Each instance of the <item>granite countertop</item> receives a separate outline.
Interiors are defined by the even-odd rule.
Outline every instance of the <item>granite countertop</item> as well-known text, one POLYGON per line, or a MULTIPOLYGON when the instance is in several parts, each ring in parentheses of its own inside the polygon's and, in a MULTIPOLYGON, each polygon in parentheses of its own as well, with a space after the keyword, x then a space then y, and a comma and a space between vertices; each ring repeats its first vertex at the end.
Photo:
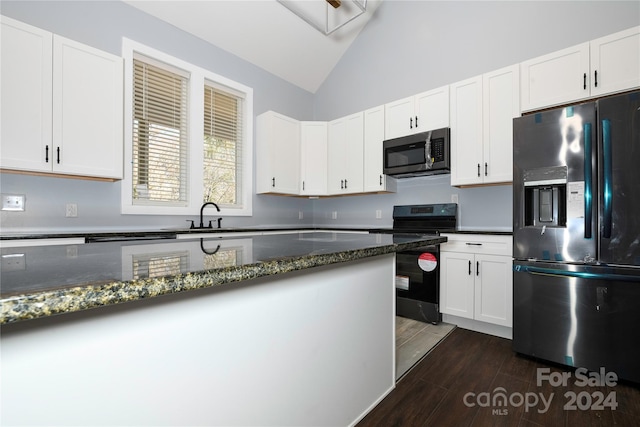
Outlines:
MULTIPOLYGON (((196 237, 200 234, 240 232, 260 232, 289 231, 293 230, 300 231, 358 231, 389 233, 393 231, 392 227, 379 228, 363 227, 293 226, 288 227, 278 226, 260 226, 258 227, 232 227, 204 229, 179 228, 171 229, 104 231, 99 231, 39 232, 5 232, 0 235, 0 241, 58 238, 85 238, 88 242, 93 241, 123 240, 137 238, 143 240, 154 239, 173 238, 177 235, 192 234, 196 237)), ((470 229, 466 228, 442 232, 452 234, 474 234, 497 235, 513 235, 512 231, 508 230, 486 229, 470 229)))
POLYGON ((513 231, 499 230, 478 230, 467 229, 463 230, 447 231, 442 234, 469 234, 490 235, 505 235, 509 236, 513 235, 513 231))
POLYGON ((445 242, 445 237, 429 235, 405 234, 367 234, 343 232, 333 233, 308 231, 299 233, 230 237, 218 237, 179 239, 112 241, 74 245, 36 246, 1 249, 2 261, 0 299, 0 325, 121 303, 197 289, 231 285, 241 281, 325 265, 350 261, 445 242))

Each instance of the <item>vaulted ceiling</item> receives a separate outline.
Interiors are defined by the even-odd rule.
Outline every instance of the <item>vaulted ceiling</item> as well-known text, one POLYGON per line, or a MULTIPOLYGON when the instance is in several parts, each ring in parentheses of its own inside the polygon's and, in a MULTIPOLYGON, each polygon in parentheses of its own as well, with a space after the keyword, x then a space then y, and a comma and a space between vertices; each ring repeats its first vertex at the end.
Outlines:
MULTIPOLYGON (((367 0, 365 12, 343 27, 328 35, 323 34, 276 0, 211 0, 187 1, 123 0, 124 2, 217 46, 295 85, 312 93, 316 92, 365 25, 371 18, 382 0, 367 0)), ((293 6, 320 7, 320 14, 312 19, 321 21, 326 17, 326 0, 303 0, 290 2, 293 6)), ((350 0, 342 0, 343 11, 349 7, 350 0)))

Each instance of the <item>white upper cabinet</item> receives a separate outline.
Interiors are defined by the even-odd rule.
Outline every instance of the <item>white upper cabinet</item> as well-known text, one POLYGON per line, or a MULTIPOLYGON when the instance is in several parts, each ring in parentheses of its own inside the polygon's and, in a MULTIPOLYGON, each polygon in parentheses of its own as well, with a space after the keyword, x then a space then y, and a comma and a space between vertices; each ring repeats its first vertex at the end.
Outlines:
POLYGON ((612 93, 626 90, 640 86, 640 26, 623 31, 591 41, 590 46, 590 59, 592 75, 591 90, 591 95, 598 95, 612 93))
POLYGON ((51 171, 52 133, 52 47, 53 36, 51 33, 2 16, 1 27, 1 108, 0 167, 21 170, 51 171), (49 150, 49 162, 46 158, 47 149, 49 150))
POLYGON ((583 99, 589 96, 589 42, 526 61, 521 64, 521 94, 522 110, 526 111, 569 102, 575 100, 583 99))
POLYGON ((327 194, 327 122, 315 121, 303 121, 300 123, 301 129, 301 195, 317 196, 327 194))
POLYGON ((519 67, 514 65, 450 85, 451 88, 451 185, 462 186, 502 183, 512 182, 512 118, 520 116, 519 103, 519 67))
POLYGON ((301 158, 300 151, 300 125, 299 121, 272 111, 268 111, 256 117, 256 193, 263 193, 290 194, 299 195, 300 169, 301 158))
POLYGON ((385 105, 385 139, 390 139, 449 126, 449 86, 442 87, 389 103, 385 105))
POLYGON ((2 152, 1 167, 5 169, 113 179, 121 179, 123 171, 123 62, 121 58, 2 16, 2 138, 0 143, 2 152))
POLYGON ((482 75, 474 78, 451 84, 451 185, 470 185, 482 183, 481 165, 483 156, 482 101, 482 75))
POLYGON ((596 96, 632 89, 640 86, 640 26, 529 60, 521 63, 521 91, 522 111, 528 111, 573 102, 596 96))
POLYGON ((328 167, 327 171, 328 187, 328 193, 333 195, 357 193, 363 192, 364 155, 364 113, 360 112, 355 114, 331 121, 328 125, 328 167))
POLYGON ((513 119, 520 116, 520 85, 519 66, 515 65, 497 70, 483 75, 483 158, 482 173, 483 183, 501 183, 512 182, 513 178, 513 119))
POLYGON ((59 36, 54 36, 53 73, 54 81, 53 104, 53 144, 55 148, 53 170, 60 173, 121 179, 123 175, 123 60, 119 57, 59 36))
POLYGON ((397 187, 396 180, 383 174, 383 141, 385 136, 384 129, 384 122, 385 110, 384 106, 380 106, 369 109, 364 112, 364 192, 395 192, 397 187))

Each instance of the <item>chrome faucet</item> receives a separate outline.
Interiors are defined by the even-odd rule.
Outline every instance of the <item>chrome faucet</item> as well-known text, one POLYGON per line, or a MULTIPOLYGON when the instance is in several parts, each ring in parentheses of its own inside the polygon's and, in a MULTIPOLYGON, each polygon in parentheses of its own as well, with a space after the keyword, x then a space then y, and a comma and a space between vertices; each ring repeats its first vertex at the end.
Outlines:
MULTIPOLYGON (((207 228, 213 228, 212 223, 212 221, 209 221, 209 223, 208 227, 204 227, 203 216, 203 212, 205 207, 209 205, 215 206, 215 207, 219 213, 220 212, 220 208, 219 207, 216 203, 212 202, 206 202, 201 206, 200 213, 200 223, 198 228, 202 229, 207 228)), ((218 218, 217 221, 217 228, 221 228, 221 224, 222 218, 218 218)), ((193 221, 191 221, 191 229, 195 229, 196 228, 193 223, 193 221)))

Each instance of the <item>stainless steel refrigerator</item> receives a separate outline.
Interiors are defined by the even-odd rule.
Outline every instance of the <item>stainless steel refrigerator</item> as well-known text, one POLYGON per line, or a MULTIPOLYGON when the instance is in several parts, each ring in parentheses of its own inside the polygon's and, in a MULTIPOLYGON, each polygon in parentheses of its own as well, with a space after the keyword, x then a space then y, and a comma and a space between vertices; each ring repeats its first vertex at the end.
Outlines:
POLYGON ((604 367, 607 372, 614 372, 621 378, 640 383, 640 91, 600 99, 596 101, 536 113, 514 119, 513 242, 514 313, 513 318, 513 348, 516 352, 567 365, 597 371, 604 367))

